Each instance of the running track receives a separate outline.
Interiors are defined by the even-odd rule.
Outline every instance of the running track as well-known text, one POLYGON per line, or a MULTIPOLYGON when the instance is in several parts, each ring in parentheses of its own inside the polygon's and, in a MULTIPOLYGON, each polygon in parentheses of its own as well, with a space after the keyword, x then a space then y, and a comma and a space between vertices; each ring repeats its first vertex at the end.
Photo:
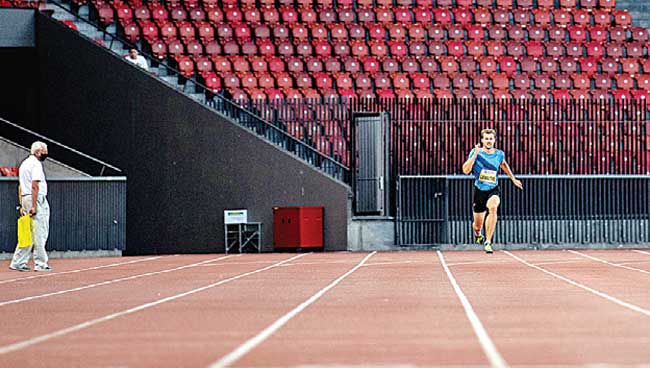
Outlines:
POLYGON ((198 255, 51 260, 55 273, 20 273, 8 270, 8 261, 0 262, 0 312, 2 316, 0 339, 0 367, 331 367, 354 366, 375 367, 562 366, 650 366, 650 251, 624 250, 595 250, 591 251, 499 251, 490 256, 479 252, 424 252, 198 255))

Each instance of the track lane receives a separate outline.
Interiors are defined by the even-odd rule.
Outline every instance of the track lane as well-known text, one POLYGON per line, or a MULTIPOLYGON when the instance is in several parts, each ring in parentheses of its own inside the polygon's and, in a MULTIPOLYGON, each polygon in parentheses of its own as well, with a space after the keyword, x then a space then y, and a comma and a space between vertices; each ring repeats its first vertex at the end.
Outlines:
MULTIPOLYGON (((69 362, 79 362, 79 366, 147 366, 166 367, 205 366, 257 333, 272 321, 292 308, 300 301, 328 283, 350 268, 352 263, 359 261, 365 254, 351 254, 348 263, 328 262, 341 256, 330 254, 310 254, 285 265, 158 305, 145 310, 119 317, 30 347, 30 354, 34 359, 27 357, 29 363, 36 363, 36 357, 45 357, 55 366, 69 362), (75 349, 61 350, 60 346, 74 346, 75 349), (303 260, 311 264, 301 266, 303 260), (102 349, 94 348, 101 345, 102 349)), ((202 273, 197 270, 183 275, 185 279, 193 276, 192 285, 203 285, 214 277, 214 270, 225 269, 227 262, 220 266, 214 266, 213 272, 208 265, 202 273)), ((256 262, 240 262, 244 260, 270 260, 279 256, 285 259, 295 255, 265 254, 261 255, 246 255, 238 259, 239 267, 258 268, 263 266, 256 262)), ((23 361, 25 357, 13 352, 2 358, 10 357, 13 362, 23 361)), ((169 289, 171 280, 160 277, 152 281, 162 282, 169 289)))
POLYGON ((431 252, 392 252, 377 254, 365 265, 347 278, 258 346, 232 365, 236 367, 346 366, 437 366, 446 365, 469 366, 486 366, 488 362, 435 253, 431 252))
MULTIPOLYGON (((569 366, 595 364, 640 364, 650 362, 650 320, 645 316, 604 299, 519 262, 503 252, 497 252, 493 255, 446 252, 449 262, 462 263, 478 257, 488 257, 500 264, 466 264, 451 267, 458 281, 503 357, 511 366, 530 365, 552 365, 569 366)), ((547 264, 539 267, 573 267, 588 273, 598 271, 588 265, 591 261, 568 252, 556 251, 514 251, 510 252, 522 259, 547 264), (563 257, 572 258, 570 263, 559 262, 563 257)))

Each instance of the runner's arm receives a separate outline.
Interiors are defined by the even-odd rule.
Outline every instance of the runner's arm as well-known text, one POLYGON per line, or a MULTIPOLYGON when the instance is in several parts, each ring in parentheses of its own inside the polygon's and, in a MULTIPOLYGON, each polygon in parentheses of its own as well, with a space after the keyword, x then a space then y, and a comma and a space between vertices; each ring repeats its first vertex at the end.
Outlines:
POLYGON ((520 180, 516 179, 510 167, 505 160, 500 164, 500 167, 509 177, 515 186, 519 188, 519 189, 523 189, 523 185, 520 180))

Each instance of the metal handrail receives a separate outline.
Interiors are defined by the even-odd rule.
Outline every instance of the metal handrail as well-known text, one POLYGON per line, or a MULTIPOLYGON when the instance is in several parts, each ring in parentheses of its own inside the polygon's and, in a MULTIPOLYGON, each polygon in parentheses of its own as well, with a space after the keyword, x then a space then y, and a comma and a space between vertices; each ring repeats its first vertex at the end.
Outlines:
POLYGON ((123 171, 122 170, 114 166, 70 147, 40 134, 4 119, 0 117, 0 122, 8 125, 30 134, 48 143, 50 143, 71 152, 84 158, 99 164, 103 167, 100 173, 100 176, 103 175, 105 167, 120 173, 123 171))

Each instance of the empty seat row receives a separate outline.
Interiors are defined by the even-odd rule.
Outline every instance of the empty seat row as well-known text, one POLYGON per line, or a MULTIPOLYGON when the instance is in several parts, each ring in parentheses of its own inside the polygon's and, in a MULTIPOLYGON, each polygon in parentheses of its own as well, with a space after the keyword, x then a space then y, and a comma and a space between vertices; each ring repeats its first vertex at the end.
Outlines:
POLYGON ((355 24, 350 25, 336 24, 328 26, 320 24, 309 25, 298 23, 288 26, 279 26, 271 28, 265 24, 252 27, 242 23, 234 24, 219 23, 215 26, 203 21, 194 23, 185 21, 175 22, 167 21, 155 22, 147 20, 123 24, 123 29, 130 28, 140 29, 144 35, 159 32, 163 38, 174 37, 178 35, 182 38, 200 38, 206 40, 218 39, 225 40, 235 39, 241 42, 251 40, 272 39, 276 41, 288 40, 299 41, 324 41, 338 42, 351 40, 372 41, 383 41, 387 40, 400 41, 428 41, 465 40, 524 41, 528 40, 539 41, 568 41, 623 42, 627 41, 646 42, 650 39, 647 29, 640 27, 634 27, 629 30, 619 27, 606 28, 601 26, 591 27, 574 26, 564 27, 533 27, 527 28, 516 25, 511 25, 505 28, 494 25, 485 27, 478 25, 450 25, 446 26, 417 24, 412 24, 407 27, 396 25, 386 26, 374 23, 365 25, 355 24))
MULTIPOLYGON (((299 41, 293 42, 288 40, 275 42, 269 40, 247 41, 239 42, 232 40, 219 42, 214 40, 209 42, 192 39, 181 40, 174 38, 158 40, 153 33, 145 39, 150 43, 162 43, 161 47, 169 49, 169 53, 180 54, 187 52, 193 54, 220 54, 234 56, 238 55, 253 56, 276 56, 326 57, 333 56, 341 57, 352 56, 359 58, 373 57, 380 61, 390 57, 400 60, 410 57, 422 58, 429 57, 441 58, 447 56, 458 58, 469 56, 476 58, 510 56, 515 58, 532 57, 538 59, 545 57, 561 58, 566 57, 577 59, 588 57, 598 60, 605 58, 644 58, 650 55, 645 43, 637 42, 603 44, 593 41, 582 42, 534 41, 519 42, 515 41, 459 41, 455 40, 422 42, 418 41, 409 42, 399 41, 374 41, 370 42, 360 41, 341 42, 315 41, 299 41)), ((130 34, 127 27, 126 34, 130 34)))
POLYGON ((114 3, 101 3, 96 5, 101 18, 106 22, 116 17, 122 23, 133 20, 178 21, 209 21, 214 24, 223 23, 236 24, 243 23, 251 25, 265 24, 271 26, 280 24, 289 25, 297 23, 310 24, 356 24, 377 23, 387 25, 395 24, 406 25, 415 23, 448 25, 453 24, 467 25, 472 24, 486 25, 493 24, 504 26, 512 24, 525 25, 558 26, 581 25, 619 26, 628 27, 632 25, 632 20, 628 10, 617 10, 613 11, 603 10, 590 11, 573 9, 537 9, 533 10, 523 9, 455 8, 451 9, 443 8, 370 8, 338 11, 334 9, 315 10, 311 9, 296 9, 291 7, 258 9, 254 8, 228 8, 223 10, 216 8, 203 9, 199 7, 188 10, 181 6, 169 7, 158 4, 147 6, 133 6, 127 3, 116 2, 114 3))
MULTIPOLYGON (((582 90, 589 89, 608 90, 613 89, 650 91, 650 75, 644 75, 636 78, 628 74, 620 74, 613 77, 598 75, 592 78, 584 74, 541 74, 530 76, 524 74, 511 76, 503 73, 485 74, 459 74, 452 77, 444 75, 430 76, 424 73, 384 73, 370 74, 362 73, 355 75, 348 73, 333 73, 279 72, 275 73, 261 72, 256 73, 220 71, 215 74, 213 69, 196 64, 197 71, 205 78, 219 77, 226 88, 311 88, 326 89, 335 88, 340 90, 355 89, 361 90, 370 89, 451 89, 455 90, 474 89, 513 89, 522 90, 577 89, 582 90)), ((191 59, 184 58, 178 63, 182 70, 195 71, 191 59), (188 65, 180 65, 187 61, 188 65)))

